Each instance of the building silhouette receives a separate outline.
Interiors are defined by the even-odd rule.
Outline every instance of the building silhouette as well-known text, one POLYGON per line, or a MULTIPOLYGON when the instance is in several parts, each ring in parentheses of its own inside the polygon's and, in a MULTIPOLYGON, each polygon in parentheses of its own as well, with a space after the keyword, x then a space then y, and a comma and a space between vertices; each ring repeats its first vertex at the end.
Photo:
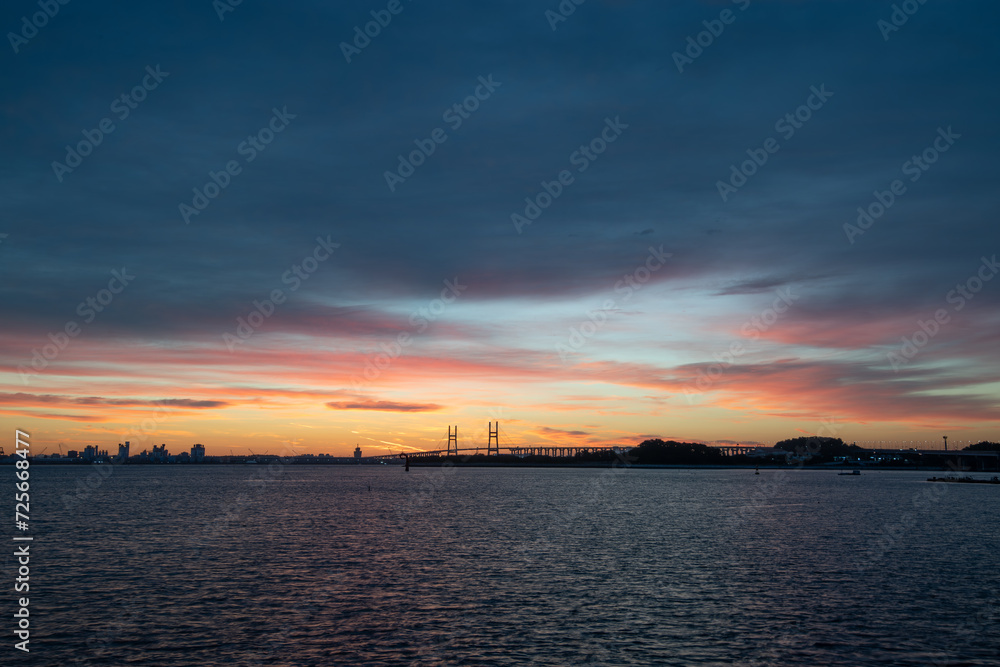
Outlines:
POLYGON ((88 445, 84 450, 82 458, 86 461, 91 462, 102 460, 108 460, 108 450, 99 450, 96 446, 88 445))

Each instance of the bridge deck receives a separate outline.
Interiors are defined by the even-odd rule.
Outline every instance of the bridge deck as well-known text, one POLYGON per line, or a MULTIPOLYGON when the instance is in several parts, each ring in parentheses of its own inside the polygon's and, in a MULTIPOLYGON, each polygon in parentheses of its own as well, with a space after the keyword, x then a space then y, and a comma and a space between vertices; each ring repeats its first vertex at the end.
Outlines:
MULTIPOLYGON (((630 447, 617 445, 607 446, 514 446, 502 447, 498 449, 510 455, 525 456, 571 457, 581 453, 586 454, 607 451, 626 453, 630 447)), ((927 456, 951 456, 1000 458, 1000 453, 984 451, 946 451, 941 449, 929 450, 903 449, 863 449, 856 453, 861 455, 874 454, 887 455, 892 454, 899 455, 903 454, 927 456)), ((417 451, 368 458, 419 458, 458 455, 493 454, 496 448, 489 452, 483 447, 417 451)), ((783 450, 776 450, 770 447, 735 445, 716 446, 726 456, 779 453, 783 450)))

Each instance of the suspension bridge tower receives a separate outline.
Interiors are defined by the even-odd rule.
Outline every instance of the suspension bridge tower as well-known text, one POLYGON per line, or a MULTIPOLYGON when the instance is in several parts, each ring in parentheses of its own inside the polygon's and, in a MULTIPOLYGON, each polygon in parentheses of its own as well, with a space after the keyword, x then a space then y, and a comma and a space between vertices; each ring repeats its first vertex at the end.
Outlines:
POLYGON ((458 426, 455 425, 453 433, 449 424, 448 431, 448 440, 446 452, 449 456, 453 450, 456 457, 458 454, 458 444, 457 440, 458 430, 458 426), (454 443, 454 449, 452 446, 454 443))
POLYGON ((489 456, 494 447, 497 457, 500 454, 499 449, 499 420, 494 427, 493 422, 488 423, 489 434, 488 441, 487 456, 489 456))

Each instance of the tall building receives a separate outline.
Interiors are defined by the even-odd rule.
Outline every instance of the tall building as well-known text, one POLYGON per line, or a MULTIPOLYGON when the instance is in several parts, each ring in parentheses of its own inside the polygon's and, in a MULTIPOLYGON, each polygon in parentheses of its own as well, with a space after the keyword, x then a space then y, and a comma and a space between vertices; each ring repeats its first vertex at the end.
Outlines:
POLYGON ((358 459, 362 458, 362 451, 359 445, 357 445, 354 451, 354 459, 358 459))
POLYGON ((88 445, 84 450, 82 457, 86 461, 90 462, 101 461, 105 461, 109 460, 108 451, 106 450, 100 450, 97 446, 88 445))
POLYGON ((193 462, 203 462, 205 457, 205 449, 204 445, 200 444, 196 444, 192 446, 190 455, 193 462))
POLYGON ((123 445, 119 444, 117 459, 120 462, 124 462, 129 458, 130 442, 126 441, 123 445))

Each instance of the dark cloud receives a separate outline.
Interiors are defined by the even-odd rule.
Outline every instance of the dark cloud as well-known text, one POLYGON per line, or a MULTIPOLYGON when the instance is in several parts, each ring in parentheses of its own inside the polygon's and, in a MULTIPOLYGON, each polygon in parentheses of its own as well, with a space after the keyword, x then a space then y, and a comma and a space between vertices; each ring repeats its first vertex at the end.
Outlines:
POLYGON ((754 294, 764 292, 770 292, 791 283, 800 283, 815 280, 821 280, 827 276, 773 276, 744 280, 726 287, 714 293, 719 296, 732 295, 754 294))
MULTIPOLYGON (((411 5, 350 64, 338 48, 368 16, 368 6, 353 4, 331 8, 305 2, 271 7, 240 6, 221 22, 209 3, 182 3, 167 10, 152 7, 66 6, 5 68, 4 150, 11 158, 0 180, 9 225, 1 272, 33 275, 29 286, 5 279, 4 307, 65 316, 114 266, 134 265, 142 276, 127 299, 154 307, 183 304, 196 319, 270 289, 318 233, 332 234, 344 244, 335 269, 326 266, 306 289, 346 297, 404 294, 453 274, 481 277, 484 294, 571 293, 602 286, 639 252, 634 226, 656 218, 638 236, 665 243, 697 265, 754 273, 769 262, 870 275, 927 273, 899 260, 924 255, 938 272, 999 237, 989 226, 998 132, 989 109, 995 108, 998 50, 985 27, 999 10, 990 2, 926 7, 886 43, 875 26, 886 8, 857 1, 837 3, 755 2, 681 75, 671 57, 725 4, 589 3, 553 32, 537 5, 443 7, 411 5), (964 137, 852 248, 840 226, 896 176, 902 163, 933 140, 937 127, 952 125, 964 137), (520 236, 508 218, 569 164, 570 154, 599 133, 605 117, 620 116, 630 127, 520 236), (835 95, 726 204, 714 185, 774 132, 775 121, 805 102, 811 87, 825 84, 835 95), (297 118, 188 226, 176 208, 233 158, 241 141, 267 124, 273 109, 287 107, 297 118), (110 111, 112 101, 141 81, 147 64, 170 73, 61 184, 50 165, 110 111), (447 128, 449 139, 393 194, 382 175, 436 127, 447 128), (441 113, 474 92, 478 76, 492 74, 503 84, 453 131, 441 113), (719 215, 728 218, 725 243, 703 241, 719 215), (107 25, 115 25, 116 40, 99 39, 107 25)), ((1 18, 16 26, 21 11, 11 6, 1 18)))
POLYGON ((536 430, 547 435, 559 435, 582 436, 588 436, 591 434, 585 431, 556 429, 548 427, 541 427, 536 430))
POLYGON ((173 407, 202 409, 227 407, 229 403, 225 401, 211 400, 175 399, 163 399, 159 401, 147 403, 149 405, 159 405, 173 407))
MULTIPOLYGON (((888 4, 854 0, 832 3, 756 0, 680 74, 673 55, 732 2, 587 2, 553 30, 538 2, 410 4, 348 64, 340 45, 371 17, 368 3, 242 3, 220 20, 211 1, 118 4, 105 1, 61 5, 59 14, 8 58, 2 69, 0 197, 0 312, 5 334, 0 353, 8 370, 26 361, 107 286, 111 271, 128 268, 137 278, 87 325, 79 340, 132 343, 162 359, 181 341, 215 346, 277 289, 287 297, 254 335, 282 334, 290 348, 343 347, 343 339, 381 340, 413 329, 412 303, 429 303, 456 276, 469 286, 462 304, 503 301, 510 310, 489 310, 479 325, 443 321, 432 334, 448 340, 483 341, 526 301, 550 303, 607 293, 655 247, 674 254, 668 267, 651 278, 669 295, 696 292, 738 326, 749 314, 723 304, 799 283, 804 297, 782 322, 802 328, 782 341, 836 348, 838 336, 815 331, 877 320, 877 335, 844 335, 845 345, 882 344, 906 333, 999 248, 997 177, 1000 44, 994 34, 1000 8, 995 2, 927 3, 886 41, 876 25, 892 11, 888 4), (391 192, 384 177, 440 127, 448 138, 391 192), (60 182, 52 168, 105 118, 116 126, 60 182), (851 237, 843 229, 885 194, 896 178, 907 188, 862 234, 851 237), (557 181, 563 169, 573 177, 519 234, 510 220, 557 181), (169 74, 121 119, 114 101, 142 82, 149 66, 169 74), (718 189, 771 138, 780 145, 723 201, 718 189), (905 170, 948 128, 961 136, 914 180, 905 170), (289 276, 328 235, 340 248, 293 288, 289 276), (446 111, 473 96, 483 76, 500 84, 454 128, 446 111), (268 127, 277 110, 289 123, 250 162, 242 144, 268 127), (599 138, 609 120, 628 126, 579 172, 580 151, 599 138), (178 208, 214 181, 225 185, 187 224, 178 208), (803 107, 818 86, 833 94, 798 127, 780 122, 803 107), (223 175, 229 161, 238 162, 239 174, 223 175)), ((953 327, 970 346, 948 356, 956 374, 986 357, 993 337, 964 330, 979 318, 953 327)), ((439 406, 374 401, 330 404, 337 409, 431 410, 439 406)), ((0 10, 0 25, 14 31, 32 6, 10 2, 0 10)), ((1000 293, 996 282, 975 296, 974 308, 996 308, 1000 293)), ((107 375, 112 355, 93 361, 78 373, 107 375)), ((225 408, 225 402, 172 399, 185 408, 225 408)), ((74 343, 49 370, 76 359, 85 344, 74 343)), ((197 365, 225 365, 233 357, 219 356, 197 365)))
POLYGON ((132 407, 164 407, 202 409, 223 408, 230 405, 228 401, 212 400, 178 399, 142 400, 134 399, 116 399, 97 397, 77 397, 58 395, 17 392, 18 393, 0 393, 0 400, 6 405, 24 405, 31 406, 45 404, 97 406, 132 407))
POLYGON ((436 404, 423 404, 405 403, 389 401, 371 400, 363 400, 359 401, 350 401, 330 402, 326 403, 327 407, 336 410, 369 410, 395 412, 428 412, 441 410, 443 406, 436 404))

